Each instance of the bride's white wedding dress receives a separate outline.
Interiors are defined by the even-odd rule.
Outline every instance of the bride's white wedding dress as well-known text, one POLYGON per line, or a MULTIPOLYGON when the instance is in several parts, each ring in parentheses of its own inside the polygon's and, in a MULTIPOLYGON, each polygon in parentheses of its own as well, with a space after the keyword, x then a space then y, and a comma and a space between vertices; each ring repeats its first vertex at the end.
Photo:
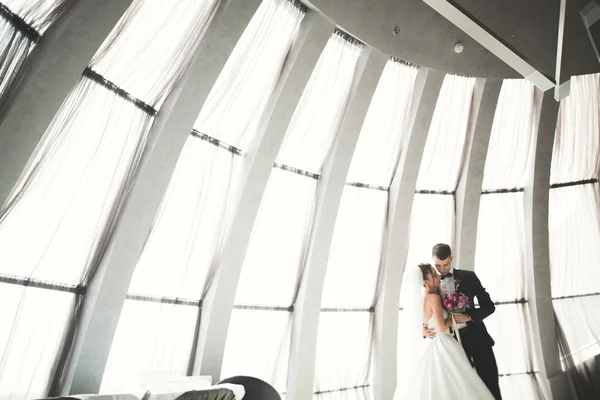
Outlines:
MULTIPOLYGON (((411 378, 407 380, 408 384, 397 388, 394 400, 447 400, 451 399, 470 400, 494 400, 494 398, 469 362, 461 346, 447 330, 441 334, 435 322, 433 315, 428 322, 429 327, 435 327, 437 334, 423 352, 421 359, 414 368, 411 378)), ((447 312, 443 310, 444 318, 448 316, 447 312)))

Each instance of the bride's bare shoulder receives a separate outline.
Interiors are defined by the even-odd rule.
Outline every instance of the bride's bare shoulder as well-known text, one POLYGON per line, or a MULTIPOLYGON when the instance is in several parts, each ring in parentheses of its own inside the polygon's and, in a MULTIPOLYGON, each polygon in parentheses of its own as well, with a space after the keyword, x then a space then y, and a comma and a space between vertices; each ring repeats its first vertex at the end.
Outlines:
POLYGON ((439 302, 440 300, 441 299, 439 294, 435 293, 427 293, 425 297, 425 301, 429 303, 430 302, 439 302))

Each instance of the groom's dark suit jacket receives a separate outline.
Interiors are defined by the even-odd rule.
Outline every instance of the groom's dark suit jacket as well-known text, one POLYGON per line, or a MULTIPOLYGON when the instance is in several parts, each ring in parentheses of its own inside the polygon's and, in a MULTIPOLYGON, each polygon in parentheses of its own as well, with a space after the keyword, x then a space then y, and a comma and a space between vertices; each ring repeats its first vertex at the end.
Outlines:
POLYGON ((460 330, 463 348, 467 356, 472 362, 478 374, 490 391, 496 400, 502 400, 499 384, 498 369, 492 347, 495 343, 489 334, 483 322, 484 319, 495 311, 495 307, 489 295, 483 287, 480 281, 474 272, 470 271, 453 269, 453 278, 456 280, 455 286, 455 290, 464 294, 469 297, 470 308, 465 312, 471 316, 472 321, 468 322, 466 327, 460 330), (473 300, 477 298, 479 307, 475 308, 473 300))
POLYGON ((457 282, 455 285, 455 290, 464 294, 469 297, 470 308, 465 312, 473 319, 466 324, 469 331, 469 337, 480 342, 483 341, 488 342, 491 347, 496 343, 489 334, 483 322, 483 320, 495 311, 495 306, 487 292, 474 272, 465 270, 453 269, 453 277, 457 282), (476 297, 480 306, 476 309, 473 301, 476 297))

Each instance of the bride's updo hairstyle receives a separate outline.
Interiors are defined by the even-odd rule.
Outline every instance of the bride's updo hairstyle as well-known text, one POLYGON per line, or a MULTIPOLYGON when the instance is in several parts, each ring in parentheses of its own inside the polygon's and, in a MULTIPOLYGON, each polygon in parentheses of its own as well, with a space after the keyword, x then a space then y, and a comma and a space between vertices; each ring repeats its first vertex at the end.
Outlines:
POLYGON ((428 278, 432 273, 432 265, 428 263, 421 263, 417 266, 419 267, 422 273, 423 281, 428 280, 428 278))

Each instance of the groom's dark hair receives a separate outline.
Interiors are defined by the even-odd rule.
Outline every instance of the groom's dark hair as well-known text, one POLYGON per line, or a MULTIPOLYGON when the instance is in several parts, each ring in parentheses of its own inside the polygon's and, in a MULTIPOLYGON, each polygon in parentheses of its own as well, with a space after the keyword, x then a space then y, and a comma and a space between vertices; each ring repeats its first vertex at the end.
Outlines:
POLYGON ((435 257, 440 260, 445 260, 451 256, 452 252, 451 248, 448 244, 442 243, 440 243, 433 246, 432 251, 432 257, 435 257))

